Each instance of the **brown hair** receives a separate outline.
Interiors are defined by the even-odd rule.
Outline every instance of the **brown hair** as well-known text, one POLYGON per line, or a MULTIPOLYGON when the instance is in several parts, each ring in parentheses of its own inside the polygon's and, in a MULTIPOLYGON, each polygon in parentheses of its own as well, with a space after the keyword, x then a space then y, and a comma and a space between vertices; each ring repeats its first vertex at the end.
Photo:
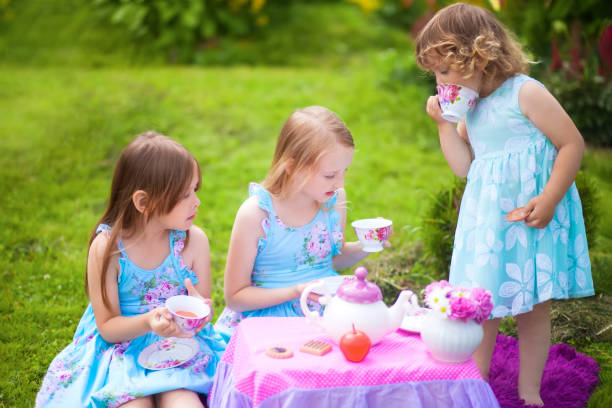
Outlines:
MULTIPOLYGON (((190 185, 195 170, 198 177, 198 189, 201 184, 201 172, 197 161, 186 148, 174 140, 153 131, 149 131, 138 136, 122 151, 114 171, 108 205, 90 236, 89 248, 97 235, 96 231, 99 224, 105 224, 111 226, 109 242, 103 256, 101 276, 101 290, 103 303, 110 308, 105 282, 111 257, 119 252, 114 244, 118 239, 120 232, 132 236, 141 230, 151 217, 170 213, 190 185), (132 202, 132 195, 140 189, 147 194, 146 210, 143 214, 135 208, 132 202)), ((85 275, 85 289, 88 294, 88 279, 85 275)))
POLYGON ((521 73, 527 73, 529 61, 515 37, 488 11, 479 7, 462 3, 457 3, 439 10, 419 33, 416 40, 416 57, 418 65, 422 68, 430 70, 438 64, 442 64, 456 70, 468 78, 472 76, 477 69, 482 69, 484 80, 489 86, 521 73))
POLYGON ((270 169, 262 185, 272 194, 279 196, 288 194, 296 174, 313 169, 318 163, 319 159, 337 143, 347 147, 354 148, 354 142, 350 131, 338 116, 328 109, 320 106, 311 106, 293 112, 285 122, 278 137, 275 151, 270 169), (289 165, 291 170, 287 171, 289 165))

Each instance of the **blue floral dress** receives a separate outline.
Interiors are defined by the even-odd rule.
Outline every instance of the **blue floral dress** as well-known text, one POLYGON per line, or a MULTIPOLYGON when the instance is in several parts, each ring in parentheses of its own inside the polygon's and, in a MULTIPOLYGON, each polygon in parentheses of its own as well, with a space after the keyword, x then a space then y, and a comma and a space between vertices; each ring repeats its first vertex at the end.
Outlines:
MULTIPOLYGON (((286 226, 279 217, 275 214, 270 193, 258 184, 251 183, 249 190, 250 196, 256 195, 259 205, 269 215, 261 222, 266 238, 260 238, 251 278, 252 286, 264 288, 275 288, 286 287, 320 278, 337 275, 332 266, 332 257, 340 252, 343 240, 343 232, 339 224, 340 216, 334 208, 337 198, 337 191, 324 205, 311 222, 304 226, 295 228, 286 226)), ((235 328, 242 319, 257 316, 303 316, 298 298, 271 307, 239 313, 226 307, 215 324, 215 328, 227 341, 231 336, 235 328)), ((310 305, 316 309, 320 306, 312 301, 310 305)))
POLYGON ((504 216, 514 208, 526 205, 530 199, 542 192, 550 177, 557 152, 553 144, 519 109, 518 92, 525 81, 535 81, 526 75, 518 75, 507 80, 489 96, 478 100, 474 109, 466 115, 466 127, 475 158, 470 167, 460 209, 450 270, 450 280, 453 285, 483 286, 492 292, 494 305, 491 318, 515 315, 531 311, 534 305, 548 300, 590 296, 594 294, 582 209, 578 192, 574 183, 557 206, 552 221, 543 229, 528 228, 524 222, 507 222, 504 216))
MULTIPOLYGON (((193 337, 199 344, 199 351, 192 359, 177 367, 158 371, 148 370, 139 365, 138 358, 141 351, 151 344, 161 339, 152 332, 122 343, 107 343, 98 332, 91 303, 89 304, 76 330, 72 343, 54 358, 45 376, 36 400, 36 407, 117 407, 133 399, 176 389, 182 388, 208 394, 217 365, 226 345, 210 323, 193 337)), ((197 283, 196 275, 182 262, 181 252, 184 246, 185 231, 172 231, 169 235, 170 254, 159 267, 153 270, 143 270, 129 260, 120 242, 121 255, 119 259, 120 269, 118 285, 121 313, 125 316, 137 315, 164 305, 165 299, 178 294, 187 294, 183 279, 189 277, 193 283, 197 283)), ((97 231, 108 230, 109 226, 101 225, 97 231)))

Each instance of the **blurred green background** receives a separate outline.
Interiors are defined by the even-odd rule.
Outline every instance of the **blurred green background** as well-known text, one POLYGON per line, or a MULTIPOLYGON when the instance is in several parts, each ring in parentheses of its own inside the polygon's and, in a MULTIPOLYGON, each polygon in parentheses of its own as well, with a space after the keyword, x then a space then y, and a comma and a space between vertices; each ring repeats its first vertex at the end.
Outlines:
MULTIPOLYGON (((51 359, 69 343, 87 301, 83 288, 88 237, 105 206, 114 164, 122 148, 136 135, 152 128, 180 141, 199 159, 203 172, 202 204, 196 223, 206 231, 211 242, 213 300, 219 313, 224 304, 222 286, 224 262, 235 212, 247 196, 248 183, 264 179, 281 125, 294 109, 318 103, 335 111, 353 132, 357 150, 345 184, 349 201, 348 221, 379 215, 394 220, 393 247, 364 261, 389 299, 403 286, 418 290, 430 281, 445 277, 447 262, 443 249, 452 244, 453 204, 445 198, 454 191, 455 180, 440 151, 436 129, 423 110, 427 96, 435 92, 432 78, 415 66, 412 36, 434 11, 451 2, 416 0, 291 1, 271 0, 0 0, 0 361, 0 407, 31 406, 51 359)), ((605 1, 497 1, 473 2, 491 10, 513 30, 536 61, 532 75, 544 82, 566 107, 586 139, 588 147, 581 173, 588 180, 582 198, 593 217, 594 230, 589 243, 597 294, 594 298, 556 303, 553 312, 553 340, 571 343, 601 363, 600 384, 588 407, 612 406, 612 322, 609 317, 612 261, 612 140, 612 94, 610 82, 610 17, 605 1)), ((504 322, 505 333, 514 334, 512 322, 504 322)), ((357 239, 349 228, 347 240, 357 239)))

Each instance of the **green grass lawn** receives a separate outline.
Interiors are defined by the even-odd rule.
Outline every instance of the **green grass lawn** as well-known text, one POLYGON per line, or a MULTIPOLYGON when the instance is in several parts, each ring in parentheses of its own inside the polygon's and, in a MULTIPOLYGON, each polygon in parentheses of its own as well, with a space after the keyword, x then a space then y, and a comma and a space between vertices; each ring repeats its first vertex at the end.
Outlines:
MULTIPOLYGON (((217 312, 223 308, 222 278, 226 253, 235 212, 247 195, 248 182, 263 180, 270 162, 277 134, 286 118, 294 109, 318 103, 335 111, 352 131, 358 149, 345 181, 349 201, 348 220, 382 215, 395 221, 394 246, 383 255, 373 255, 367 263, 383 265, 417 240, 420 216, 431 193, 451 183, 452 175, 440 151, 435 128, 423 111, 427 93, 420 84, 388 87, 389 55, 410 53, 410 44, 399 34, 347 4, 304 7, 300 16, 311 16, 299 26, 284 26, 254 42, 231 42, 222 50, 210 51, 209 61, 223 62, 228 52, 248 56, 229 67, 214 66, 202 67, 165 66, 161 57, 153 53, 147 65, 141 55, 136 57, 119 32, 89 23, 92 12, 78 7, 76 1, 58 1, 52 6, 31 1, 14 5, 17 18, 0 30, 0 137, 0 361, 0 407, 31 406, 51 359, 69 342, 87 302, 83 289, 88 237, 105 206, 114 164, 121 149, 137 134, 152 128, 180 141, 199 159, 203 172, 202 202, 196 223, 206 231, 211 242, 213 298, 217 312), (316 32, 314 42, 327 37, 328 43, 319 42, 323 53, 304 46, 306 52, 289 56, 282 65, 278 52, 296 47, 271 39, 294 36, 310 27, 316 32), (249 67, 256 55, 274 49, 264 63, 249 67), (331 11, 342 29, 327 30, 331 11), (372 40, 367 46, 351 39, 361 37, 372 40)), ((612 197, 612 153, 596 149, 586 154, 584 167, 598 179, 604 198, 612 197)), ((605 205, 595 253, 608 257, 612 243, 612 209, 605 205)), ((604 408, 611 386, 609 363, 597 393, 600 402, 591 405, 604 408)), ((587 349, 595 357, 610 353, 609 343, 587 349)), ((347 230, 348 240, 355 240, 354 232, 347 230)))

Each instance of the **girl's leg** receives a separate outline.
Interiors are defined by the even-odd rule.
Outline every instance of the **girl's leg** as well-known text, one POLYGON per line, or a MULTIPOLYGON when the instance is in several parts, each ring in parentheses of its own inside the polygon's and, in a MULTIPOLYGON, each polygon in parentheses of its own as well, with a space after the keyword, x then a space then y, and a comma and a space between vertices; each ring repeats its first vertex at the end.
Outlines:
POLYGON ((157 408, 174 407, 195 407, 200 408, 204 407, 197 393, 196 392, 184 389, 179 389, 157 394, 155 397, 157 408))
POLYGON ((518 330, 519 343, 520 365, 518 384, 518 388, 519 398, 524 399, 527 404, 544 405, 540 395, 540 390, 542 375, 547 359, 551 341, 550 300, 536 305, 535 305, 532 311, 515 317, 518 330))
POLYGON ((154 408, 154 402, 152 397, 150 396, 146 396, 148 397, 143 397, 135 399, 124 404, 120 405, 120 408, 154 408))
POLYGON ((488 382, 491 360, 495 345, 499 327, 501 320, 500 318, 486 320, 483 324, 483 339, 480 345, 472 356, 474 361, 478 367, 482 377, 486 381, 488 382))

